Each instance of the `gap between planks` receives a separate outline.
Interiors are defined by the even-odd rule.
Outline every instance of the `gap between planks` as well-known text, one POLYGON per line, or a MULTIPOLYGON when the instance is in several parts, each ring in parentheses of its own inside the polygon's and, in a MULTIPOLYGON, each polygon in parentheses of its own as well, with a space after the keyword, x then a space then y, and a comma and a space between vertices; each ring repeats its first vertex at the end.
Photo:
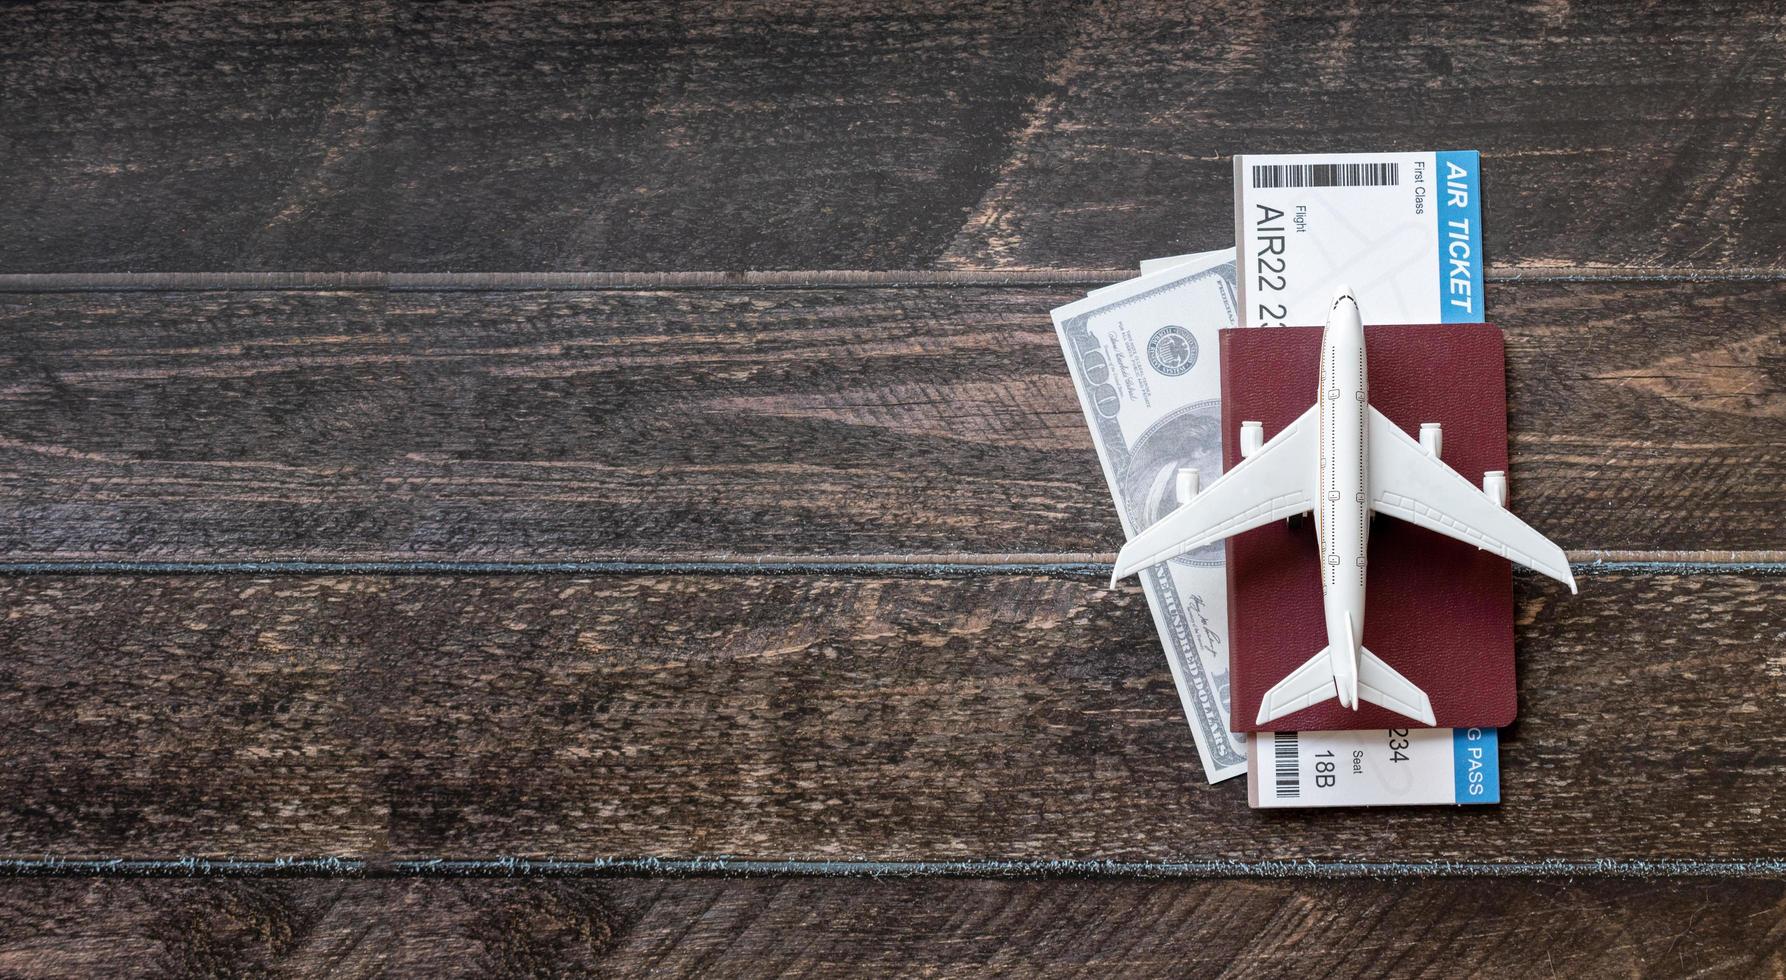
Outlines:
MULTIPOLYGON (((656 560, 508 561, 449 560, 220 560, 216 561, 72 560, 0 561, 0 576, 75 575, 196 575, 219 574, 280 575, 510 575, 539 574, 606 575, 814 575, 934 578, 997 576, 1045 576, 1106 581, 1114 569, 1112 553, 1080 555, 1018 554, 861 555, 819 558, 784 556, 722 556, 656 560)), ((1570 552, 1570 570, 1583 577, 1605 574, 1704 575, 1727 574, 1786 575, 1786 551, 1601 551, 1570 552)), ((1516 567, 1516 574, 1531 574, 1516 567)))
POLYGON ((0 859, 0 878, 318 878, 741 878, 1180 879, 1541 878, 1545 877, 1772 879, 1786 878, 1786 858, 1722 861, 1605 858, 1596 860, 1363 862, 1333 861, 1233 861, 1131 862, 1111 860, 951 860, 927 861, 775 860, 720 857, 565 860, 504 857, 477 859, 431 858, 393 860, 328 857, 263 860, 220 858, 121 859, 47 857, 0 859))
MULTIPOLYGON (((473 272, 451 273, 313 272, 32 273, 0 274, 0 293, 118 292, 139 291, 387 291, 410 292, 482 291, 626 291, 748 289, 1043 286, 1072 287, 1104 285, 1137 275, 1134 269, 1015 269, 1011 270, 833 270, 629 272, 473 272)), ((1488 268, 1485 279, 1495 282, 1563 283, 1572 282, 1786 282, 1786 269, 1759 267, 1726 268, 1524 266, 1488 268)))

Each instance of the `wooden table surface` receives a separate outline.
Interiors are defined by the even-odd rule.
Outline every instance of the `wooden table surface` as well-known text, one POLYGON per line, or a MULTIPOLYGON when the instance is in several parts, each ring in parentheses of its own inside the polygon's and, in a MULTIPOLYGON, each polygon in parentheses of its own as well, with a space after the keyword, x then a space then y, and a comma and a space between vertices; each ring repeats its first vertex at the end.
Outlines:
POLYGON ((1420 4, 810 4, 770 0, 718 8, 530 3, 479 7, 18 6, 0 13, 0 243, 0 975, 800 974, 1781 975, 1786 965, 1786 205, 1786 14, 1778 4, 1524 6, 1420 4), (1139 590, 1103 586, 1120 533, 1046 311, 1147 257, 1230 245, 1232 152, 1452 148, 1483 151, 1491 318, 1507 331, 1515 508, 1569 550, 1583 593, 1516 576, 1522 720, 1503 739, 1503 806, 1482 810, 1256 813, 1237 784, 1207 786, 1139 590))

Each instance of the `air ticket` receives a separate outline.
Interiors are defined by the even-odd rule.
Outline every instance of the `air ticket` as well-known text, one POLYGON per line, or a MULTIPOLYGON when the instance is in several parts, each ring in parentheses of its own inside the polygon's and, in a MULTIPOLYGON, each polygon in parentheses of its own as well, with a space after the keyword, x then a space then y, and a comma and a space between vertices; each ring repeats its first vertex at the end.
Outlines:
POLYGON ((1484 323, 1479 153, 1472 151, 1406 153, 1236 155, 1234 165, 1238 288, 1242 326, 1318 326, 1326 322, 1329 304, 1337 287, 1348 284, 1357 296, 1366 324, 1484 323))

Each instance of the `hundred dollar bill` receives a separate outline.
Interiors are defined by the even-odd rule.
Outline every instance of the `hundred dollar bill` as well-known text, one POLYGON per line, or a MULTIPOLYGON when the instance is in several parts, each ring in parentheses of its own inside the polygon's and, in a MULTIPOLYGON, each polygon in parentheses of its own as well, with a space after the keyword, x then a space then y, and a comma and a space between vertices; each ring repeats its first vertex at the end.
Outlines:
MULTIPOLYGON (((1233 249, 1196 255, 1152 273, 1099 290, 1084 299, 1053 311, 1053 319, 1125 533, 1130 538, 1177 507, 1178 470, 1194 466, 1205 485, 1220 475, 1222 463, 1218 332, 1239 322, 1233 249)), ((1246 772, 1246 740, 1229 731, 1226 580, 1223 545, 1217 544, 1144 570, 1139 576, 1209 782, 1218 782, 1246 772)))

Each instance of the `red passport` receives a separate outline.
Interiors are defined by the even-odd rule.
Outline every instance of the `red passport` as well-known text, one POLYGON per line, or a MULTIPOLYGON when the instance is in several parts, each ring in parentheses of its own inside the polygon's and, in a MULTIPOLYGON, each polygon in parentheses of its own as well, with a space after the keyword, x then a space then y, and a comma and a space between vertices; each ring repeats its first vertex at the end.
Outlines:
MULTIPOLYGON (((1437 728, 1505 727, 1517 711, 1510 564, 1498 556, 1390 517, 1374 517, 1369 540, 1364 645, 1430 695, 1437 728)), ((1394 729, 1424 726, 1397 713, 1365 702, 1354 712, 1332 699, 1262 725, 1254 724, 1265 692, 1327 645, 1313 519, 1305 518, 1294 528, 1281 521, 1228 539, 1231 728, 1235 731, 1394 729)), ((1422 422, 1443 424, 1442 460, 1478 486, 1485 471, 1508 469, 1504 343, 1497 327, 1480 324, 1366 327, 1371 404, 1416 439, 1422 422)), ((1261 420, 1267 441, 1315 403, 1321 328, 1252 328, 1221 331, 1224 467, 1237 465, 1241 421, 1261 420)))

